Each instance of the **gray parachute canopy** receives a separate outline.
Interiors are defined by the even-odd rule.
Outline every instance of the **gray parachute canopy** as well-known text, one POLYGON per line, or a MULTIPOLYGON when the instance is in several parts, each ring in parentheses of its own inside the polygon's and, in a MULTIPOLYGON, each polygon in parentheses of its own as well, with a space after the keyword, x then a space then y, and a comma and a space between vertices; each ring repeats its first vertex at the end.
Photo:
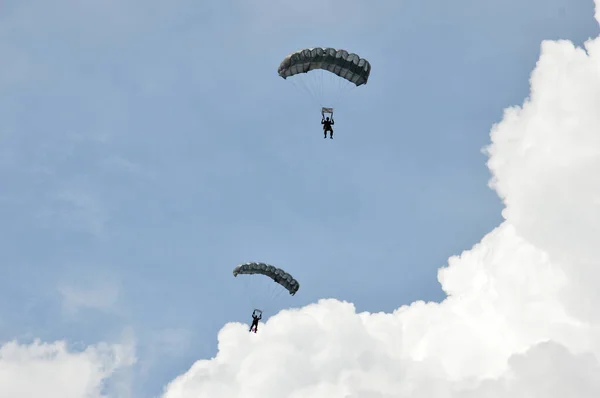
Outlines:
POLYGON ((307 48, 295 52, 287 56, 281 63, 278 69, 278 74, 285 79, 296 74, 305 73, 315 69, 322 69, 333 73, 359 86, 367 83, 371 69, 371 65, 366 59, 360 58, 357 54, 351 53, 341 49, 327 48, 307 48))
POLYGON ((287 289, 292 296, 299 290, 299 283, 288 273, 281 269, 268 264, 256 262, 248 262, 250 263, 241 264, 234 268, 233 273, 234 277, 236 277, 240 274, 261 274, 269 277, 282 286, 287 289))

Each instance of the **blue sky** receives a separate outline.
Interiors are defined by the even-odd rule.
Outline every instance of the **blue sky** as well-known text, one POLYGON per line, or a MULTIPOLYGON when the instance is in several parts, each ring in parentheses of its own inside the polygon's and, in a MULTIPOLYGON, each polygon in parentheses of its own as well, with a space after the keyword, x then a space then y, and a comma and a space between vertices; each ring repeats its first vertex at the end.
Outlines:
POLYGON ((139 360, 135 378, 140 381, 139 397, 154 393, 198 358, 214 356, 217 331, 228 321, 247 321, 249 313, 243 290, 230 273, 236 263, 261 260, 288 269, 302 284, 298 295, 284 303, 300 306, 327 296, 350 301, 361 311, 388 311, 417 300, 441 300, 444 295, 435 276, 448 257, 470 247, 501 222, 501 202, 487 186, 489 175, 481 149, 488 143, 490 126, 500 120, 504 108, 523 101, 542 40, 564 38, 578 43, 598 34, 591 1, 574 0, 486 2, 358 1, 342 8, 341 1, 285 3, 277 7, 266 1, 223 0, 211 2, 176 1, 74 2, 4 1, 0 7, 0 173, 3 188, 0 192, 0 340, 66 339, 75 346, 103 340, 134 339, 139 360), (356 90, 336 113, 336 140, 322 140, 319 111, 306 95, 276 75, 277 65, 290 51, 313 46, 346 48, 367 58, 374 65, 369 84, 356 90))

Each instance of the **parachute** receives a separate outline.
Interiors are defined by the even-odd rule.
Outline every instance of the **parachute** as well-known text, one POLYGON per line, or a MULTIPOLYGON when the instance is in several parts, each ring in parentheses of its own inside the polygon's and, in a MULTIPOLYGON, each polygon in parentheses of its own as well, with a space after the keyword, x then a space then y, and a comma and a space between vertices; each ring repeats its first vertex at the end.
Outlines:
POLYGON ((236 266, 233 271, 234 278, 241 274, 253 275, 257 274, 264 275, 270 278, 275 282, 286 288, 291 296, 295 295, 299 288, 299 283, 288 273, 281 269, 265 263, 250 262, 236 266))
POLYGON ((292 53, 285 57, 278 69, 278 74, 284 79, 291 78, 292 83, 307 91, 312 98, 322 107, 322 112, 334 114, 332 105, 336 105, 340 97, 355 88, 367 84, 371 70, 371 64, 365 59, 356 54, 342 49, 326 48, 307 48, 292 53))
POLYGON ((309 48, 292 53, 285 58, 281 63, 278 70, 279 75, 285 79, 300 73, 306 73, 312 70, 319 69, 326 70, 335 74, 359 86, 367 83, 371 69, 371 65, 366 59, 360 58, 357 54, 349 53, 345 50, 330 48, 309 48))
POLYGON ((268 264, 257 262, 251 262, 237 265, 233 271, 234 278, 240 276, 246 289, 246 296, 251 307, 256 311, 266 311, 271 309, 275 306, 279 307, 284 300, 280 299, 276 301, 282 293, 288 292, 292 297, 296 294, 300 286, 297 280, 293 278, 290 274, 283 270, 268 264))

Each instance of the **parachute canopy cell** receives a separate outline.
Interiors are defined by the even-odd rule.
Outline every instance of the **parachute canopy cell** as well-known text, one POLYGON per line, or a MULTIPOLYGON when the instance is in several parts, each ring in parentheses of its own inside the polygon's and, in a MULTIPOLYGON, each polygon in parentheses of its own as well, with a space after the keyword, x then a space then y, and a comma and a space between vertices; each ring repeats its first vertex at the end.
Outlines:
POLYGON ((250 263, 241 264, 235 267, 233 271, 234 278, 241 274, 261 274, 268 277, 285 288, 292 296, 295 295, 299 288, 299 283, 288 273, 281 269, 268 264, 256 262, 248 262, 250 263))
POLYGON ((278 69, 278 74, 285 79, 291 76, 302 73, 306 73, 312 70, 321 69, 331 72, 359 86, 367 83, 371 69, 370 63, 356 54, 347 52, 346 50, 330 48, 307 48, 295 52, 287 56, 281 63, 278 69))

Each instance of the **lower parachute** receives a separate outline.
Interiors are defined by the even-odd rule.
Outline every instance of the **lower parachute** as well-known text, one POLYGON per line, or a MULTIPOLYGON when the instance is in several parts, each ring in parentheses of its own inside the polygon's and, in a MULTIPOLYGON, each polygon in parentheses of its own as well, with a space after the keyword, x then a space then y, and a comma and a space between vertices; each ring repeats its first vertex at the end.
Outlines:
POLYGON ((293 296, 298 291, 300 286, 297 280, 292 277, 289 273, 281 269, 268 264, 257 262, 250 262, 239 265, 234 268, 233 272, 234 278, 241 274, 242 275, 263 275, 269 277, 276 283, 283 287, 293 296))
POLYGON ((268 264, 257 262, 251 262, 238 265, 233 271, 234 276, 241 280, 241 284, 245 287, 247 303, 256 311, 260 311, 271 312, 279 308, 287 306, 286 302, 290 296, 294 296, 298 290, 300 286, 297 280, 292 277, 289 273, 281 269, 268 264))

